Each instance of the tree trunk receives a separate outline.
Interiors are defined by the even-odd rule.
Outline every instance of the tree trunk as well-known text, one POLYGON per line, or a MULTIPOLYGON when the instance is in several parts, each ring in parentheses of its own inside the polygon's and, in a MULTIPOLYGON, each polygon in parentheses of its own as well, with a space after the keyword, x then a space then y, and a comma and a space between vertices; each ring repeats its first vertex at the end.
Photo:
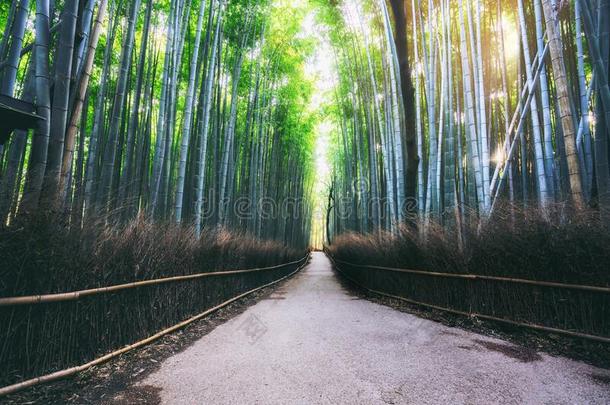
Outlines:
POLYGON ((48 158, 43 187, 43 197, 48 208, 58 208, 60 202, 59 198, 60 192, 59 184, 68 114, 68 107, 72 75, 72 57, 74 53, 74 44, 78 7, 78 0, 66 0, 62 14, 62 24, 55 59, 54 68, 55 72, 52 109, 51 113, 50 134, 48 149, 48 158))
POLYGON ((34 134, 27 170, 26 184, 20 210, 25 214, 33 211, 37 208, 44 178, 47 161, 47 154, 49 141, 51 113, 50 104, 49 65, 49 43, 50 39, 49 14, 49 0, 36 0, 35 44, 34 49, 36 79, 35 81, 37 113, 42 118, 39 122, 34 134))
POLYGON ((551 57, 557 94, 557 99, 564 140, 569 173, 569 180, 571 191, 571 198, 575 208, 578 210, 584 208, 584 202, 580 170, 576 148, 575 129, 571 110, 569 90, 561 42, 560 33, 557 26, 557 19, 556 12, 553 7, 550 0, 543 0, 543 6, 545 17, 551 57))
POLYGON ((108 204, 111 198, 111 192, 114 174, 116 159, 120 126, 124 110, 125 98, 127 87, 128 72, 131 61, 137 18, 141 2, 141 0, 133 0, 128 20, 127 33, 123 41, 120 71, 115 94, 114 103, 109 130, 108 140, 105 149, 101 176, 100 191, 100 197, 97 203, 105 212, 108 208, 108 204))
POLYGON ((74 145, 78 128, 79 122, 81 118, 83 106, 91 75, 96 51, 107 6, 107 0, 101 0, 99 7, 98 12, 91 34, 84 62, 84 66, 75 89, 75 102, 73 106, 65 141, 63 156, 60 187, 60 190, 63 190, 69 175, 74 153, 74 145))
POLYGON ((414 104, 414 89, 412 84, 411 73, 408 57, 407 37, 406 28, 406 15, 404 2, 399 0, 390 0, 394 16, 395 28, 394 36, 395 40, 398 60, 400 68, 401 92, 405 114, 405 132, 404 137, 406 145, 407 160, 405 196, 407 200, 407 204, 406 208, 409 214, 413 215, 417 210, 417 176, 419 161, 419 157, 417 154, 417 143, 415 127, 414 104))
POLYGON ((203 22, 205 11, 205 3, 203 0, 200 5, 200 10, 196 30, 194 49, 191 57, 190 74, 187 91, 185 105, 185 111, 183 121, 183 131, 180 152, 180 158, 176 190, 175 213, 175 218, 176 222, 180 223, 182 219, 182 210, 186 168, 189 143, 191 128, 193 104, 195 89, 195 82, 197 70, 197 64, 199 57, 199 52, 203 22))

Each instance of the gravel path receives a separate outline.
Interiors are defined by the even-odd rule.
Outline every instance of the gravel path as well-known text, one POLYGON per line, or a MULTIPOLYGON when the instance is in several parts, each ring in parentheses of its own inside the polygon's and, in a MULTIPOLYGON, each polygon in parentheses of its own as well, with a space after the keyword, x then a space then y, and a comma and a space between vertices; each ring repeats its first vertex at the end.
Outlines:
POLYGON ((163 402, 169 404, 296 404, 455 403, 588 403, 601 404, 610 403, 610 371, 596 368, 583 363, 540 353, 502 341, 426 320, 352 296, 344 290, 331 269, 330 261, 321 253, 314 253, 310 265, 267 298, 208 334, 184 351, 166 360, 160 369, 139 384, 158 388, 163 402))

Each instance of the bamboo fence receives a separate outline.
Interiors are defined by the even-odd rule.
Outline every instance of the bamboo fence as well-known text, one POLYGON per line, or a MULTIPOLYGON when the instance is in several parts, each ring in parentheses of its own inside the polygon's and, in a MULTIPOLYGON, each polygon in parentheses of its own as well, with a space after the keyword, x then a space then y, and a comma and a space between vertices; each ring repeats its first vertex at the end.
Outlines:
POLYGON ((309 252, 301 259, 291 262, 269 267, 240 270, 213 272, 209 273, 199 273, 191 275, 171 277, 130 283, 65 293, 3 298, 0 302, 0 306, 18 306, 30 304, 39 304, 78 300, 83 297, 114 292, 127 289, 172 282, 192 280, 207 277, 234 275, 279 269, 293 265, 297 265, 296 269, 287 275, 271 282, 247 291, 172 326, 162 330, 148 337, 109 353, 83 364, 13 384, 0 388, 0 397, 15 393, 27 388, 71 376, 132 350, 147 345, 163 336, 182 328, 238 300, 264 288, 271 286, 294 275, 306 265, 310 256, 309 252))
POLYGON ((610 293, 610 287, 584 285, 542 281, 525 279, 491 276, 471 274, 451 273, 447 273, 427 271, 406 269, 369 265, 357 264, 337 259, 332 258, 330 254, 326 252, 327 256, 334 262, 344 264, 348 266, 404 273, 423 275, 435 277, 458 278, 472 280, 487 280, 511 283, 526 284, 532 285, 558 288, 569 289, 610 293))
POLYGON ((598 286, 581 285, 512 278, 466 274, 444 273, 386 267, 351 263, 346 261, 336 259, 325 249, 326 254, 332 262, 335 269, 344 277, 359 287, 372 293, 429 308, 468 317, 473 317, 551 333, 559 334, 603 343, 610 344, 610 337, 597 335, 547 326, 489 315, 470 310, 466 311, 412 299, 371 288, 347 274, 338 264, 360 268, 418 275, 442 278, 462 279, 470 281, 483 280, 543 287, 594 292, 603 294, 610 293, 610 288, 598 286))
POLYGON ((190 275, 168 277, 164 278, 140 281, 103 287, 82 290, 62 293, 0 298, 0 307, 34 304, 57 302, 61 302, 77 300, 83 297, 113 292, 140 287, 167 283, 192 280, 202 278, 232 275, 272 270, 290 266, 304 261, 309 256, 308 255, 296 261, 269 267, 227 271, 211 272, 203 272, 190 275))

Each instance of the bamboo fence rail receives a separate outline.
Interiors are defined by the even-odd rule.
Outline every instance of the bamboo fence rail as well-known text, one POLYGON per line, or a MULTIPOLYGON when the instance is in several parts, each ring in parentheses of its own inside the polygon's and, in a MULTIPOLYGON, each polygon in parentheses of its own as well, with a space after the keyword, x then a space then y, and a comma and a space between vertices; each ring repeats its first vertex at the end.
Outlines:
POLYGON ((422 275, 427 275, 435 277, 442 277, 459 278, 473 280, 479 279, 506 282, 510 282, 549 287, 555 287, 607 293, 610 292, 610 288, 546 282, 541 282, 533 280, 516 279, 488 276, 482 276, 466 274, 458 274, 430 272, 416 270, 400 269, 377 266, 355 264, 340 260, 334 259, 330 253, 325 249, 324 252, 331 261, 335 269, 344 277, 359 287, 372 293, 417 305, 455 314, 468 317, 473 317, 542 331, 546 332, 559 334, 610 344, 610 337, 595 335, 568 330, 512 320, 479 313, 471 311, 463 311, 427 303, 369 288, 348 275, 336 263, 342 263, 350 266, 422 275))
MULTIPOLYGON (((473 280, 487 280, 512 283, 526 284, 540 286, 559 288, 599 292, 610 293, 610 287, 583 285, 552 282, 524 279, 482 275, 472 274, 446 273, 406 269, 369 265, 357 264, 337 259, 332 258, 332 262, 340 263, 354 267, 367 268, 379 270, 415 274, 436 277, 457 278, 473 280)), ((331 257, 327 251, 327 256, 331 257)))
MULTIPOLYGON (((218 272, 215 274, 238 274, 246 272, 262 271, 268 269, 285 267, 292 264, 300 264, 294 271, 279 279, 253 289, 232 298, 201 313, 163 330, 149 337, 100 357, 84 364, 27 380, 0 388, 0 398, 5 396, 39 384, 46 383, 74 375, 94 366, 101 364, 129 351, 146 345, 158 339, 163 336, 182 328, 193 322, 205 317, 218 310, 242 298, 262 289, 278 283, 294 275, 305 266, 310 255, 308 254, 302 258, 293 262, 271 267, 246 270, 242 270, 222 272, 218 272)), ((193 277, 188 278, 179 278, 182 280, 193 279, 193 277)), ((48 302, 57 302, 55 301, 45 301, 48 302)))
POLYGON ((127 289, 166 283, 184 281, 209 277, 232 275, 262 271, 267 271, 290 266, 303 261, 310 256, 308 254, 301 259, 291 262, 269 267, 239 270, 212 272, 205 272, 189 275, 168 277, 158 279, 146 280, 116 285, 62 293, 35 295, 16 297, 8 297, 0 298, 0 307, 35 304, 78 300, 83 297, 114 292, 127 289))

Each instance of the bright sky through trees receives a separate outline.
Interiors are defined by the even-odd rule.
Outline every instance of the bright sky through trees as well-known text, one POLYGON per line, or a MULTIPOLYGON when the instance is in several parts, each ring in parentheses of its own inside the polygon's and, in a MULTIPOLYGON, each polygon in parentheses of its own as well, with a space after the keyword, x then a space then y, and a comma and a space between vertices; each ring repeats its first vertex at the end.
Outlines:
MULTIPOLYGON (((310 108, 318 118, 314 129, 315 137, 314 161, 315 168, 313 192, 312 196, 314 207, 311 239, 314 247, 321 248, 324 241, 324 230, 325 212, 327 201, 326 195, 330 182, 331 166, 329 158, 329 147, 331 140, 331 132, 334 126, 328 114, 328 107, 333 101, 333 94, 336 84, 336 67, 334 63, 331 46, 328 37, 328 28, 316 21, 316 10, 312 10, 307 14, 302 23, 300 35, 305 38, 313 38, 315 42, 315 48, 312 55, 306 60, 304 68, 306 76, 314 82, 313 91, 310 103, 310 108)), ((296 4, 304 4, 297 0, 296 4)))

